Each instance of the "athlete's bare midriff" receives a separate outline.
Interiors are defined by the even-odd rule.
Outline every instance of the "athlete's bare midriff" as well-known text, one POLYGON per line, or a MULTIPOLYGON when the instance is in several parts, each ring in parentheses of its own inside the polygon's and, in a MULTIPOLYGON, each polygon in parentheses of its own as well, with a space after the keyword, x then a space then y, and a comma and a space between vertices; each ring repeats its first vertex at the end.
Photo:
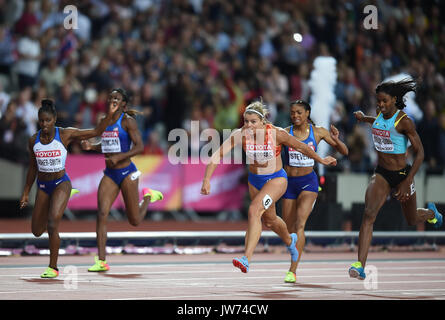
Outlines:
POLYGON ((272 174, 278 171, 283 168, 281 157, 277 157, 273 158, 275 159, 270 160, 263 164, 255 162, 253 164, 249 164, 249 171, 254 174, 261 175, 265 175, 272 174))
POLYGON ((378 158, 378 164, 379 166, 391 171, 397 171, 403 169, 407 166, 406 158, 406 154, 388 154, 380 152, 377 152, 378 158))
MULTIPOLYGON (((107 168, 112 169, 119 169, 124 168, 130 165, 131 161, 131 158, 127 158, 121 161, 120 161, 114 165, 112 165, 111 161, 107 160, 105 160, 106 166, 107 168)), ((106 153, 105 155, 104 153, 105 159, 109 157, 109 156, 116 155, 116 153, 106 153)))
POLYGON ((312 172, 313 171, 313 167, 296 167, 285 165, 284 168, 288 176, 293 177, 297 177, 304 176, 312 172))

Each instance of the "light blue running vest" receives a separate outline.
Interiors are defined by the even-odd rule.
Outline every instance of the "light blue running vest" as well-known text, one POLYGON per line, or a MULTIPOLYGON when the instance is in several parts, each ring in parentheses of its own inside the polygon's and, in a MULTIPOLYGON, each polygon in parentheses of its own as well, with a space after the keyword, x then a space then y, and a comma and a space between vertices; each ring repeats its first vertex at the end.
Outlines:
POLYGON ((400 121, 406 114, 396 121, 396 119, 400 111, 399 109, 390 119, 384 119, 382 112, 378 115, 372 126, 372 134, 375 148, 377 151, 389 154, 402 154, 406 153, 407 149, 408 139, 406 135, 397 132, 396 127, 400 121))

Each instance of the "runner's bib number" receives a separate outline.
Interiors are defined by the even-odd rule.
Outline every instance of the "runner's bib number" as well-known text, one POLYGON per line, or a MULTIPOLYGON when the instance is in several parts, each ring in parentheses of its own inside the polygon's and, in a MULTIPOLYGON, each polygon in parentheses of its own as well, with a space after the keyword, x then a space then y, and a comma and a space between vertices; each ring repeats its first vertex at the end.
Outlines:
POLYGON ((390 132, 386 130, 382 130, 374 128, 372 128, 372 133, 374 145, 376 150, 380 152, 383 152, 394 151, 394 145, 390 138, 390 132))
POLYGON ((62 159, 62 152, 59 150, 51 150, 49 151, 39 151, 35 152, 36 160, 38 166, 38 170, 41 172, 58 172, 64 170, 64 165, 62 159))
POLYGON ((311 158, 291 148, 289 148, 289 164, 290 166, 299 167, 310 167, 314 166, 314 160, 311 158))
POLYGON ((121 152, 121 146, 119 136, 119 132, 117 131, 107 131, 102 134, 102 138, 101 147, 102 153, 117 153, 121 152))

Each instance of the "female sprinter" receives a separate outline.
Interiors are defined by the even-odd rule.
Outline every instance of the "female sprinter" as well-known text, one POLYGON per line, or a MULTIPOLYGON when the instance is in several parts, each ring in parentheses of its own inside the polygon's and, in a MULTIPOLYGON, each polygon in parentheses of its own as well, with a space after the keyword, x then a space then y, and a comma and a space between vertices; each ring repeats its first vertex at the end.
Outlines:
POLYGON ((98 256, 95 257, 95 264, 87 270, 91 272, 100 272, 109 270, 109 266, 106 261, 107 219, 113 203, 121 190, 124 201, 129 222, 131 225, 136 226, 145 218, 149 202, 153 202, 164 199, 162 193, 148 188, 144 188, 143 193, 143 199, 139 204, 139 193, 138 189, 140 172, 131 160, 132 157, 143 152, 143 142, 135 119, 131 116, 135 116, 138 112, 134 110, 127 110, 128 96, 124 89, 118 88, 111 91, 109 98, 110 103, 118 107, 117 111, 114 115, 110 125, 107 127, 102 135, 101 143, 94 145, 87 141, 82 141, 82 148, 85 150, 92 150, 101 151, 105 156, 106 169, 104 171, 104 175, 100 182, 97 195, 98 199, 98 212, 96 228, 98 251, 98 256))
MULTIPOLYGON (((305 245, 305 235, 304 230, 306 222, 315 204, 318 194, 319 187, 317 174, 313 171, 314 160, 302 154, 298 151, 285 146, 284 167, 288 177, 288 184, 287 189, 282 198, 282 215, 289 231, 298 235, 297 248, 300 254, 298 260, 294 262, 292 260, 290 268, 285 277, 285 282, 292 283, 296 282, 296 272, 302 251, 305 245)), ((317 151, 317 146, 322 139, 339 152, 344 155, 348 155, 348 148, 343 142, 339 140, 339 132, 332 124, 330 133, 327 129, 320 127, 316 127, 310 118, 311 108, 310 104, 302 100, 295 100, 290 105, 290 117, 293 125, 285 129, 288 132, 298 140, 306 144, 317 151)))
POLYGON ((439 229, 444 219, 433 203, 428 203, 428 209, 417 208, 416 201, 416 193, 414 183, 414 177, 424 159, 424 152, 423 147, 412 120, 402 111, 405 106, 403 98, 406 93, 416 90, 416 82, 412 80, 403 80, 398 82, 386 82, 379 84, 376 88, 377 107, 379 111, 377 117, 366 116, 360 111, 354 113, 357 120, 372 124, 372 133, 374 144, 378 157, 378 164, 367 188, 365 198, 365 209, 359 234, 358 253, 358 261, 352 264, 349 270, 349 276, 363 281, 366 276, 364 270, 370 245, 372 239, 373 225, 379 211, 392 191, 395 198, 400 201, 402 211, 409 225, 415 225, 427 220, 439 229), (412 166, 407 163, 407 145, 409 139, 415 156, 412 166))
POLYGON ((206 168, 201 190, 202 194, 206 195, 210 194, 210 179, 220 159, 228 152, 236 146, 241 145, 246 153, 249 166, 248 184, 250 196, 252 201, 248 211, 248 227, 245 238, 245 254, 241 259, 233 258, 233 265, 245 273, 249 271, 249 265, 255 248, 260 238, 262 229, 262 219, 267 227, 274 231, 286 245, 294 263, 298 258, 298 251, 296 247, 297 237, 295 233, 289 234, 286 225, 282 219, 276 215, 275 203, 285 192, 287 185, 287 176, 283 168, 281 157, 281 145, 285 145, 293 148, 325 165, 336 165, 336 159, 329 156, 323 159, 318 156, 313 149, 288 134, 284 129, 276 127, 266 121, 266 111, 262 102, 254 102, 247 107, 244 116, 244 126, 234 131, 231 135, 214 154, 206 168))
POLYGON ((60 128, 55 126, 57 118, 56 109, 52 100, 44 99, 38 113, 38 121, 41 129, 29 139, 30 161, 23 193, 20 202, 20 210, 28 204, 30 190, 37 176, 37 184, 38 188, 32 215, 32 233, 38 238, 46 229, 49 237, 50 260, 48 268, 41 274, 41 278, 54 278, 58 276, 59 272, 57 267, 58 253, 60 245, 60 238, 58 232, 58 226, 66 207, 72 191, 71 181, 65 171, 65 163, 67 155, 67 146, 74 140, 86 139, 101 135, 109 124, 117 107, 113 105, 109 106, 108 114, 99 123, 95 129, 60 128))

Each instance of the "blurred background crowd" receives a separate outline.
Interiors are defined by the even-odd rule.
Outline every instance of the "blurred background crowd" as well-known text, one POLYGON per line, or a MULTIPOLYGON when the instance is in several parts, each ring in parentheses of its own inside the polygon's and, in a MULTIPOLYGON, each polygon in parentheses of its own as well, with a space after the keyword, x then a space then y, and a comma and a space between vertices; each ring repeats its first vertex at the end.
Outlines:
MULTIPOLYGON (((374 90, 377 84, 388 77, 403 73, 420 80, 420 86, 415 98, 416 109, 410 115, 415 122, 425 149, 425 165, 430 172, 441 173, 445 165, 445 1, 393 0, 359 1, 333 0, 329 1, 291 0, 82 0, 75 2, 78 16, 77 29, 64 28, 64 19, 71 13, 63 10, 71 2, 63 0, 0 0, 0 157, 27 164, 27 139, 37 131, 37 112, 42 98, 54 98, 58 113, 58 126, 93 127, 97 119, 107 108, 107 98, 111 88, 124 87, 131 95, 130 107, 143 112, 137 119, 145 144, 144 154, 166 154, 169 146, 168 133, 175 128, 190 130, 190 120, 199 120, 200 129, 213 128, 220 130, 241 127, 244 107, 261 96, 270 111, 269 120, 277 126, 289 126, 289 102, 298 98, 310 101, 311 91, 309 81, 314 59, 318 56, 333 56, 337 61, 336 102, 330 120, 339 130, 350 151, 348 157, 341 160, 336 170, 355 172, 370 172, 376 163, 368 127, 356 123, 352 111, 360 110, 375 116, 375 102, 374 90), (373 3, 378 9, 378 29, 365 30, 363 7, 373 3), (302 35, 302 42, 296 42, 292 36, 297 32, 302 35)), ((78 145, 72 145, 69 151, 74 154, 82 152, 78 145)))

